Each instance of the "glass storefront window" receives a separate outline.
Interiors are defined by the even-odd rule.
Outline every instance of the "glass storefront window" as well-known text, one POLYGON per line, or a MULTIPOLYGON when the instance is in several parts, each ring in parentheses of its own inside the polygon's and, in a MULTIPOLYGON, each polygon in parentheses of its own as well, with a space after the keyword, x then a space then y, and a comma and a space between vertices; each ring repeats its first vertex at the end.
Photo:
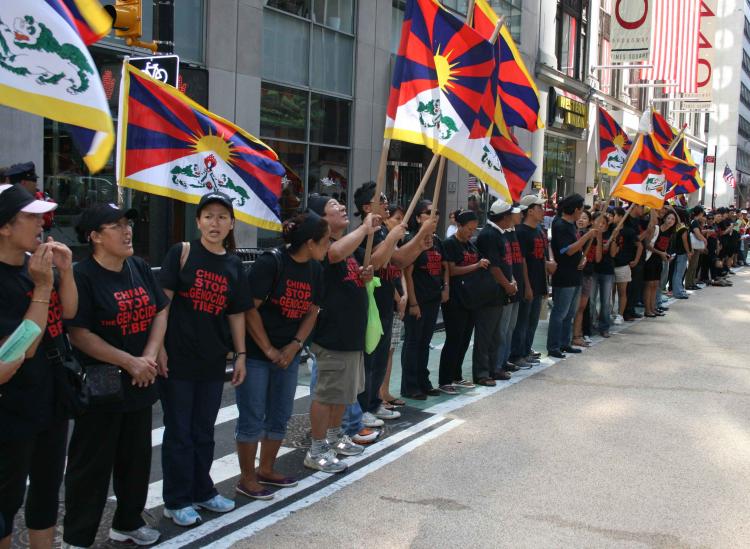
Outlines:
POLYGON ((311 99, 310 126, 310 142, 348 146, 350 135, 350 121, 351 101, 312 94, 311 99))
POLYGON ((267 9, 263 15, 263 54, 262 73, 265 78, 302 85, 308 85, 308 64, 310 41, 310 25, 297 19, 267 9))
POLYGON ((311 87, 351 96, 352 91, 354 56, 354 38, 316 26, 313 29, 311 87))
POLYGON ((556 192, 558 200, 574 191, 575 174, 576 140, 559 137, 549 134, 545 135, 544 155, 543 184, 548 197, 552 197, 556 192))
POLYGON ((204 0, 181 0, 175 5, 174 16, 174 32, 175 52, 183 59, 199 62, 203 62, 204 28, 203 29, 204 0))
POLYGON ((282 193, 280 203, 282 220, 289 218, 302 204, 305 192, 304 185, 306 154, 306 144, 294 143, 266 139, 263 141, 277 153, 286 170, 285 176, 282 180, 282 193))
POLYGON ((308 185, 308 193, 318 193, 331 196, 343 204, 347 203, 349 163, 349 150, 317 146, 310 146, 308 185))
POLYGON ((344 32, 353 33, 353 0, 314 0, 313 22, 344 32))
POLYGON ((306 140, 307 130, 307 116, 308 92, 279 86, 264 82, 261 87, 261 107, 260 132, 262 136, 302 141, 306 140))
POLYGON ((310 14, 310 6, 311 0, 267 0, 266 5, 304 18, 309 18, 310 14))

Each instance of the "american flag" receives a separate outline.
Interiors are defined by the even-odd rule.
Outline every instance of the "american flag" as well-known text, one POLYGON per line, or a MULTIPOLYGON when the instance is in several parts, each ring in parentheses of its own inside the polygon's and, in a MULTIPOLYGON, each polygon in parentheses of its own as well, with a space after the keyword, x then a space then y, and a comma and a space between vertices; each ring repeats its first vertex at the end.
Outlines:
POLYGON ((652 23, 650 63, 654 68, 642 70, 642 78, 649 81, 658 80, 678 84, 677 91, 681 93, 697 93, 698 52, 701 0, 656 0, 654 9, 652 23))
POLYGON ((733 189, 736 187, 736 180, 734 175, 732 171, 728 165, 726 165, 723 175, 723 178, 728 185, 733 189))
POLYGON ((468 182, 468 192, 469 194, 476 193, 479 191, 479 187, 478 180, 475 176, 471 175, 469 175, 468 182))

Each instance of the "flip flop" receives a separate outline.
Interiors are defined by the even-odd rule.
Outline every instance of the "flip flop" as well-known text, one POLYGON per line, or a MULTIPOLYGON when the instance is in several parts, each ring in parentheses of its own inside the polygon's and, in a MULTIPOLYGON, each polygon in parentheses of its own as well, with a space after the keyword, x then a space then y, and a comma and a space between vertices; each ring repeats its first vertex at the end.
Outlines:
POLYGON ((395 398, 386 402, 392 406, 405 406, 406 404, 407 403, 403 400, 398 398, 395 398))

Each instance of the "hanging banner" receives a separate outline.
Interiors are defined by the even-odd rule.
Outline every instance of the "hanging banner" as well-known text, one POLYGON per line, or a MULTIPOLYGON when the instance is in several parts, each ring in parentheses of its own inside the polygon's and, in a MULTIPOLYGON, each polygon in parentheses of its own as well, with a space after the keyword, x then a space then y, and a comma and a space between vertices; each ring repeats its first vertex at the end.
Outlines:
POLYGON ((714 46, 716 30, 716 12, 718 0, 700 0, 700 17, 698 43, 697 92, 693 100, 710 102, 712 97, 712 81, 714 57, 714 46))
POLYGON ((649 58, 651 41, 653 0, 614 0, 614 12, 611 19, 611 62, 616 63, 630 63, 643 61, 647 62, 649 58))

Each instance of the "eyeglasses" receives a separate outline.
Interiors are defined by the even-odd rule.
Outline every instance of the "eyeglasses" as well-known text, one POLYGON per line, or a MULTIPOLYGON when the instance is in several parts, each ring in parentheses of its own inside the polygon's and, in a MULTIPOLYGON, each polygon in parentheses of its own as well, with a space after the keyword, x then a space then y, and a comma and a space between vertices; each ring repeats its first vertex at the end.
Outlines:
POLYGON ((124 232, 129 229, 133 229, 135 222, 132 220, 126 220, 114 224, 102 225, 100 229, 103 230, 108 229, 117 230, 121 232, 124 232))
MULTIPOLYGON (((432 215, 432 210, 427 210, 421 213, 424 215, 432 215)), ((440 215, 440 211, 438 210, 436 210, 435 213, 436 216, 438 216, 440 215)))

